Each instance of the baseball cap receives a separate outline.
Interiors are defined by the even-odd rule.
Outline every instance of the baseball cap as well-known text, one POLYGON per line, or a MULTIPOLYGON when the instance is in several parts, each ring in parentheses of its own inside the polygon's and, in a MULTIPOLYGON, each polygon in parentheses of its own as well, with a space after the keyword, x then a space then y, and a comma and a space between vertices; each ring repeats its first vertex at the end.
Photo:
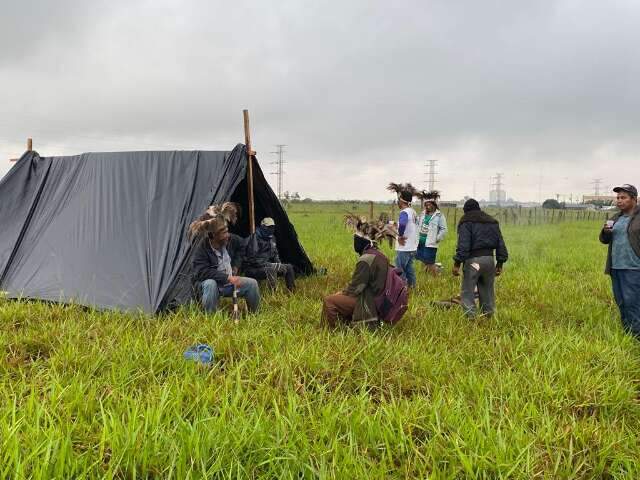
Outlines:
POLYGON ((275 223, 272 217, 266 217, 262 219, 261 224, 263 226, 275 226, 275 223))
POLYGON ((613 191, 617 193, 623 191, 629 194, 634 197, 638 197, 638 192, 635 186, 628 184, 624 184, 622 185, 614 188, 613 191))

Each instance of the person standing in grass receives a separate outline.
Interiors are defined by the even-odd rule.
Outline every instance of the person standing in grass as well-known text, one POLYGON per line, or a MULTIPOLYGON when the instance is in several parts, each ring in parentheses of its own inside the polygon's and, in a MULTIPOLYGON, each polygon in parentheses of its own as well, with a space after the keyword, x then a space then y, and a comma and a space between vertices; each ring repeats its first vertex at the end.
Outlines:
POLYGON ((321 317, 323 322, 333 329, 341 323, 349 324, 353 322, 362 322, 369 326, 374 326, 378 324, 378 316, 375 299, 384 289, 389 266, 389 262, 386 256, 379 250, 375 241, 379 233, 377 228, 366 223, 360 222, 354 235, 354 250, 359 256, 351 281, 343 291, 324 297, 321 317))
POLYGON ((640 208, 637 201, 638 191, 633 185, 625 184, 612 190, 617 194, 616 204, 620 211, 612 218, 606 222, 600 233, 599 239, 604 244, 608 244, 608 250, 606 266, 606 273, 611 276, 614 299, 620 311, 622 323, 625 330, 633 334, 636 338, 640 338, 640 208))
POLYGON ((418 243, 417 247, 416 258, 425 265, 425 270, 433 275, 438 273, 435 265, 438 247, 439 243, 443 240, 447 232, 447 226, 445 217, 438 207, 439 192, 435 191, 418 193, 418 198, 423 199, 423 211, 417 221, 418 229, 418 243))
POLYGON ((250 312, 255 312, 259 309, 260 297, 259 285, 255 279, 236 275, 241 263, 244 244, 241 238, 230 234, 225 219, 221 216, 214 216, 199 220, 196 227, 197 235, 194 239, 194 251, 192 259, 192 283, 205 311, 209 313, 217 311, 219 297, 232 297, 235 288, 238 297, 244 297, 250 312))
POLYGON ((495 312, 495 292, 494 285, 495 277, 500 275, 504 264, 508 258, 508 252, 497 220, 481 210, 478 202, 474 199, 468 199, 465 203, 463 209, 464 213, 459 222, 456 252, 453 258, 455 263, 452 272, 454 276, 460 276, 460 266, 463 265, 463 276, 461 292, 461 303, 467 316, 472 317, 476 315, 475 291, 477 286, 481 313, 490 317, 495 312))
POLYGON ((417 229, 417 215, 411 205, 415 190, 411 184, 401 184, 389 183, 388 190, 396 192, 398 196, 398 205, 400 209, 398 224, 398 235, 395 248, 396 252, 395 264, 402 272, 402 276, 407 282, 410 289, 415 287, 416 283, 416 277, 413 262, 416 255, 418 242, 417 229))

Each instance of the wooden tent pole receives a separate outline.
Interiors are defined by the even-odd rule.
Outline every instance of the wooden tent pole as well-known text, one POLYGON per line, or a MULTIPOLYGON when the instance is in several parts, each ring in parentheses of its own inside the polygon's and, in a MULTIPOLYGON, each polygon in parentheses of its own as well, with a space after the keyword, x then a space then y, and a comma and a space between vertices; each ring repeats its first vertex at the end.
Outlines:
POLYGON ((244 123, 245 143, 247 155, 248 174, 248 192, 249 214, 249 220, 250 232, 251 234, 255 233, 255 210, 254 201, 252 156, 256 153, 252 151, 251 144, 250 134, 249 113, 247 109, 243 110, 244 123))
POLYGON ((33 149, 33 142, 32 138, 28 138, 27 141, 27 151, 32 151, 33 149))

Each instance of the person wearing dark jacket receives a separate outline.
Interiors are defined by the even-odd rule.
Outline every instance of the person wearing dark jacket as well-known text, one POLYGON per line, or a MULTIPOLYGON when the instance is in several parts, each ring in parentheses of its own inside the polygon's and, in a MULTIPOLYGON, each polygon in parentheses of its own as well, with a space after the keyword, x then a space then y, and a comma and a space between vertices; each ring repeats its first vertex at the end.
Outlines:
POLYGON ((620 212, 606 222, 600 233, 599 239, 603 243, 608 245, 608 251, 605 272, 611 276, 614 299, 619 309, 624 329, 632 334, 637 338, 640 338, 640 208, 637 201, 638 191, 633 185, 626 184, 613 189, 617 193, 616 204, 620 212))
POLYGON ((244 243, 242 238, 229 233, 225 220, 221 217, 211 219, 203 223, 207 230, 195 240, 195 245, 192 260, 192 282, 206 312, 214 312, 217 308, 220 296, 231 297, 235 288, 238 297, 244 297, 250 312, 257 312, 260 301, 260 291, 256 279, 236 276, 241 266, 244 243))
POLYGON ((249 277, 259 280, 267 280, 268 285, 272 288, 276 287, 278 276, 283 276, 285 280, 285 285, 290 292, 295 291, 295 271, 293 265, 281 262, 279 255, 275 238, 275 223, 272 218, 266 217, 262 221, 255 233, 248 238, 244 258, 244 274, 249 277))
POLYGON ((474 292, 477 288, 481 312, 489 316, 495 312, 495 296, 494 283, 495 277, 500 275, 504 264, 508 258, 508 252, 501 233, 498 221, 494 218, 481 210, 478 202, 474 199, 470 199, 465 202, 463 209, 464 213, 459 222, 456 252, 453 258, 454 262, 453 273, 457 277, 460 273, 460 266, 463 265, 463 276, 461 292, 461 302, 466 315, 472 317, 476 315, 476 308, 474 292))
POLYGON ((378 315, 374 299, 384 290, 389 264, 387 257, 379 249, 373 240, 376 231, 372 227, 366 235, 361 232, 354 234, 354 250, 359 256, 350 282, 343 291, 328 296, 323 299, 322 320, 331 328, 335 327, 341 322, 348 324, 355 322, 361 322, 369 326, 374 326, 378 324, 378 315))

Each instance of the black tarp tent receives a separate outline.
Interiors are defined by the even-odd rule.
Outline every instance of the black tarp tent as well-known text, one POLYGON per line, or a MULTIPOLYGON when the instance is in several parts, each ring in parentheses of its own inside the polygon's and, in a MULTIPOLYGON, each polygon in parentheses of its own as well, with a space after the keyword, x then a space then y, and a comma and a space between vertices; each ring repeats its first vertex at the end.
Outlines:
MULTIPOLYGON (((26 152, 0 182, 0 289, 10 298, 26 298, 75 303, 102 308, 156 312, 187 302, 191 296, 190 273, 191 246, 186 235, 187 226, 211 204, 232 200, 243 205, 243 217, 235 228, 243 236, 248 235, 247 164, 246 147, 240 144, 231 151, 148 151, 105 153, 86 153, 74 156, 42 157, 34 151, 26 152)), ((276 221, 276 236, 283 261, 293 264, 299 273, 310 274, 313 268, 286 213, 265 178, 254 157, 253 168, 256 221, 268 215, 276 221)))

